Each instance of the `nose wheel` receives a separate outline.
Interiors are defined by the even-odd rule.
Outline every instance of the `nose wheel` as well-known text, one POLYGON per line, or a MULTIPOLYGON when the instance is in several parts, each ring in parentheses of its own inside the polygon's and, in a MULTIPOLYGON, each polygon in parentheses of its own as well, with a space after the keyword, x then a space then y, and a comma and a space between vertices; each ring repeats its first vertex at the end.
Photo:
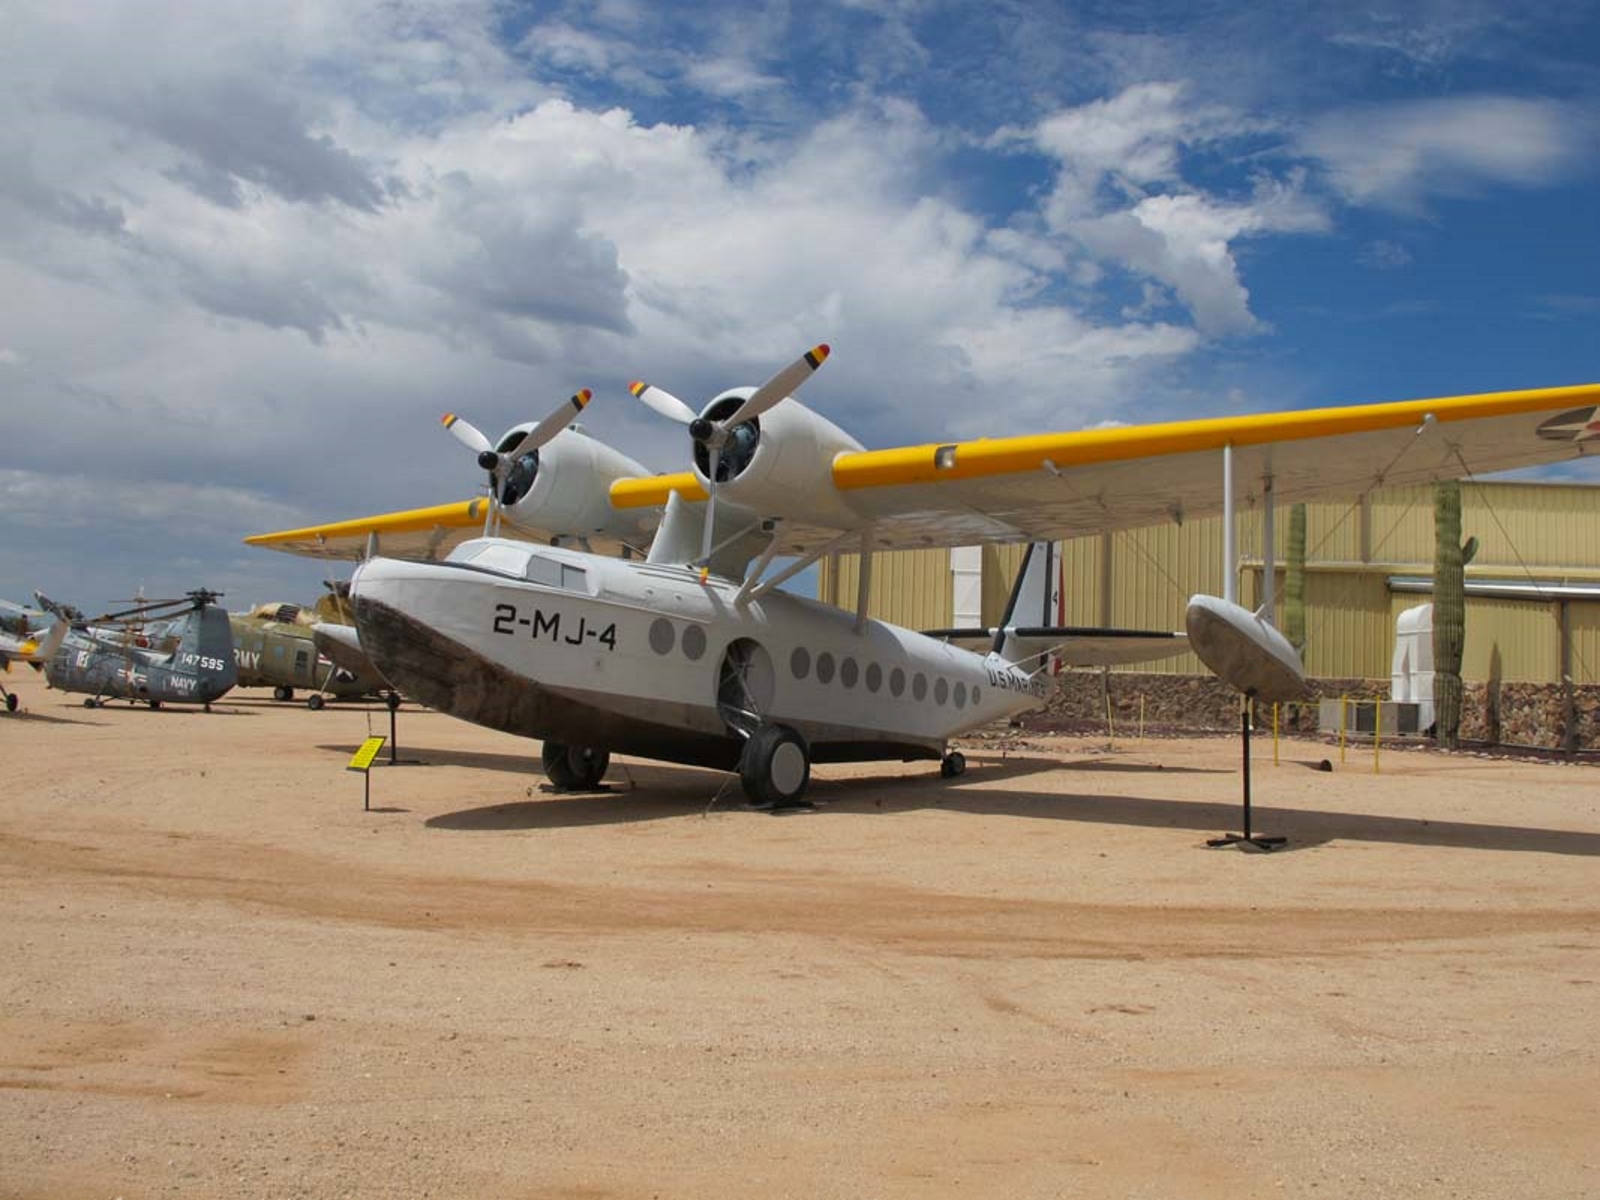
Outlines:
POLYGON ((950 751, 941 758, 941 776, 947 779, 956 778, 964 774, 966 770, 966 759, 960 751, 950 751))

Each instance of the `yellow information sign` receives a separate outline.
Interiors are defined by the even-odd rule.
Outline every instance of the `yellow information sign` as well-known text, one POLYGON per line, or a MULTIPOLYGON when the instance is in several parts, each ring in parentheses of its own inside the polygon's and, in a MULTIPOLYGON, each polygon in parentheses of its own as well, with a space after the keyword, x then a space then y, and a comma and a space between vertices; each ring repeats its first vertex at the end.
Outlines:
POLYGON ((354 754, 347 767, 349 771, 367 772, 379 751, 385 743, 386 738, 382 736, 373 736, 366 739, 354 754))

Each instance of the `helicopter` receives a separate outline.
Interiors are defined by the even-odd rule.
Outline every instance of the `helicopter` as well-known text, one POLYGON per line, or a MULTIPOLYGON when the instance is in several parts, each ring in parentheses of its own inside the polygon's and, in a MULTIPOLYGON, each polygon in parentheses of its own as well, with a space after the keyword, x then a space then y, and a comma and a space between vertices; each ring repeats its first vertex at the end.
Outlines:
POLYGON ((316 614, 295 604, 279 603, 258 605, 247 613, 230 613, 235 659, 238 665, 238 685, 244 687, 272 687, 274 699, 281 702, 293 700, 296 686, 310 690, 306 705, 314 711, 322 708, 326 698, 349 699, 371 695, 385 686, 372 670, 350 669, 324 653, 315 633, 317 616, 329 616, 335 611, 326 595, 318 604, 316 614))
POLYGON ((229 691, 238 680, 228 613, 214 603, 222 594, 199 588, 181 598, 144 602, 130 609, 106 614, 87 622, 74 622, 59 649, 44 667, 48 685, 61 691, 86 694, 85 707, 100 707, 110 697, 142 702, 155 709, 168 702, 201 704, 208 712, 211 703, 229 691), (168 633, 154 649, 106 636, 106 628, 129 623, 145 626, 164 622, 168 633))

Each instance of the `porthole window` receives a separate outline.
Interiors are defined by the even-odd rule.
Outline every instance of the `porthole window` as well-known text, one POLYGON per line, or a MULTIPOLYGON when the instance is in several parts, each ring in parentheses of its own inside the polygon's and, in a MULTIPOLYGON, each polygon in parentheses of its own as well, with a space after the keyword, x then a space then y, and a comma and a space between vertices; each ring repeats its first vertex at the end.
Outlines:
POLYGON ((947 680, 943 677, 939 677, 935 682, 934 689, 934 694, 935 702, 942 707, 947 701, 949 697, 949 685, 947 680))
POLYGON ((686 657, 693 661, 697 661, 704 656, 707 646, 707 640, 704 630, 696 625, 690 625, 683 632, 681 642, 683 651, 686 657))
POLYGON ((904 671, 897 666, 891 671, 889 683, 890 692, 893 697, 898 698, 904 694, 906 680, 904 671))
POLYGON ((811 662, 809 651, 803 647, 798 647, 792 652, 790 663, 791 672, 797 680, 805 680, 809 674, 811 662))
POLYGON ((919 671, 913 678, 912 687, 912 693, 914 701, 921 702, 926 698, 928 688, 926 676, 919 671))
POLYGON ((847 689, 852 689, 857 684, 859 671, 856 661, 850 657, 846 657, 842 662, 840 668, 840 679, 843 686, 847 689))
POLYGON ((832 655, 826 651, 817 656, 816 665, 816 675, 819 682, 825 685, 831 683, 835 672, 835 663, 832 655))
POLYGON ((874 662, 866 667, 865 678, 867 689, 874 694, 879 693, 883 680, 881 666, 874 662))
POLYGON ((674 628, 671 622, 665 618, 657 618, 651 625, 648 637, 651 648, 657 655, 665 655, 671 652, 675 644, 676 636, 674 628))
POLYGON ((965 682, 957 682, 954 687, 954 701, 955 705, 958 709, 966 707, 967 689, 965 682))
POLYGON ((971 702, 974 707, 978 706, 980 701, 980 689, 976 685, 971 688, 971 702))

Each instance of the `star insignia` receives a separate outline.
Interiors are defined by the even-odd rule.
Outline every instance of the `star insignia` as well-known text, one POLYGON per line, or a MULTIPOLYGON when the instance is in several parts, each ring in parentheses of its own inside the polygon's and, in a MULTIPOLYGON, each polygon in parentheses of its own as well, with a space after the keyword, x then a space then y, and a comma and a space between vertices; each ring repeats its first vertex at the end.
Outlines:
POLYGON ((1600 407, 1592 406, 1587 408, 1572 410, 1549 419, 1539 425, 1537 429, 1538 436, 1549 440, 1578 442, 1600 438, 1600 407))

